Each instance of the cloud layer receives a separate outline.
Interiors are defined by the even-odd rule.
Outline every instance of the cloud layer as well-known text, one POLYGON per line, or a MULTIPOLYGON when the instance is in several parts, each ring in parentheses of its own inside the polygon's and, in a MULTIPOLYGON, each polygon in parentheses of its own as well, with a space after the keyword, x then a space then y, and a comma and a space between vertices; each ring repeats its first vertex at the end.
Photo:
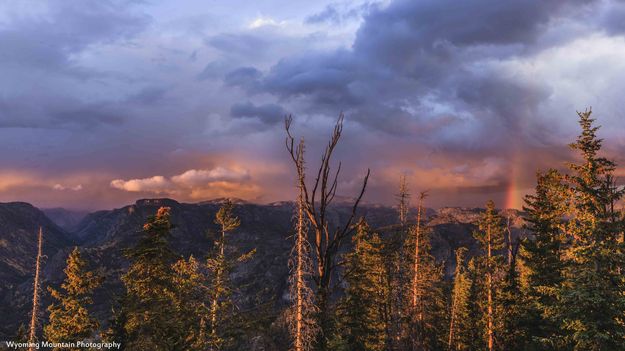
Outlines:
POLYGON ((625 84, 625 2, 616 0, 572 1, 400 0, 297 3, 272 0, 251 7, 241 0, 208 8, 199 0, 180 6, 171 1, 148 3, 121 0, 46 1, 27 7, 17 0, 0 3, 0 75, 0 197, 0 201, 25 200, 42 206, 95 207, 118 206, 143 196, 172 196, 188 202, 227 195, 263 202, 293 198, 293 171, 284 150, 283 116, 295 114, 294 133, 306 139, 309 169, 313 170, 338 113, 346 113, 345 134, 335 156, 344 161, 340 195, 352 196, 366 167, 373 170, 367 201, 392 203, 399 174, 408 173, 413 191, 432 189, 431 205, 478 205, 487 198, 517 206, 521 195, 532 187, 535 170, 561 164, 572 157, 565 145, 576 136, 576 111, 592 106, 599 119, 608 154, 620 160, 625 106, 621 94, 625 84), (509 201, 511 187, 516 189, 516 201, 509 201))

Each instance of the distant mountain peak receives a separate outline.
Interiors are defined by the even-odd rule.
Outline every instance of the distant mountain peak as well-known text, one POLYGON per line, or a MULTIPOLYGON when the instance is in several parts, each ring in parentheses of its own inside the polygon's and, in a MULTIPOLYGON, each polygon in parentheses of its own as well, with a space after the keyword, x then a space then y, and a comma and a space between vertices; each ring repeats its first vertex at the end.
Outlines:
POLYGON ((175 206, 181 204, 177 201, 169 198, 155 198, 151 199, 140 199, 135 202, 135 205, 139 207, 148 206, 175 206))
POLYGON ((246 204, 250 204, 250 202, 239 198, 233 197, 220 197, 222 198, 217 198, 205 201, 204 201, 197 203, 201 205, 206 204, 221 204, 227 201, 229 199, 232 203, 241 205, 246 204))

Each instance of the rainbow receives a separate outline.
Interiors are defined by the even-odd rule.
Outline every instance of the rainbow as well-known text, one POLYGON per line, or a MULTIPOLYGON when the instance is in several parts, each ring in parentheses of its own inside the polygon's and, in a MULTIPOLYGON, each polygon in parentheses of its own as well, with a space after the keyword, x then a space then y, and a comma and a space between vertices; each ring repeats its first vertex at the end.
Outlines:
POLYGON ((505 209, 521 209, 523 205, 522 203, 522 199, 524 195, 520 185, 520 158, 518 152, 514 152, 511 158, 511 163, 509 173, 509 177, 505 197, 505 209))

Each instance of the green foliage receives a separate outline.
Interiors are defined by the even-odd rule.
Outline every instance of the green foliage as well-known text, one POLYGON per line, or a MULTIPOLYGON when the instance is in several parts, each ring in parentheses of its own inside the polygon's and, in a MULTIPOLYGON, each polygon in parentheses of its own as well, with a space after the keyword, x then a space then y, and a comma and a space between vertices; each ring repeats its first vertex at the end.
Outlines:
POLYGON ((478 241, 484 251, 492 251, 491 256, 494 256, 494 251, 502 249, 504 246, 504 226, 502 217, 496 212, 494 201, 490 200, 486 203, 486 209, 478 222, 478 230, 473 233, 474 238, 478 241))
POLYGON ((128 339, 125 327, 127 320, 127 315, 125 310, 124 301, 126 301, 126 297, 124 293, 123 297, 119 298, 118 299, 116 306, 113 307, 111 313, 112 317, 109 321, 109 327, 107 330, 103 331, 101 337, 103 341, 108 342, 116 342, 120 344, 120 351, 124 351, 128 342, 128 339))
POLYGON ((178 322, 181 327, 181 342, 185 349, 193 350, 202 348, 206 341, 207 333, 207 324, 209 319, 208 308, 205 300, 209 293, 205 275, 202 271, 199 262, 192 256, 187 260, 180 258, 173 266, 173 282, 176 287, 174 300, 179 320, 178 322))
POLYGON ((502 304, 501 297, 505 284, 504 280, 505 274, 502 257, 496 252, 504 247, 504 229, 503 220, 496 210, 494 202, 491 200, 487 202, 485 211, 478 222, 478 230, 473 233, 474 237, 480 244, 484 253, 480 260, 484 267, 485 279, 484 283, 485 301, 481 300, 484 322, 484 334, 487 341, 488 348, 495 348, 495 345, 502 342, 503 330, 506 317, 502 304))
POLYGON ((443 266, 438 264, 431 252, 431 244, 430 240, 431 228, 421 225, 418 234, 415 226, 404 244, 404 262, 406 275, 412 277, 411 281, 405 283, 404 288, 407 292, 404 294, 403 325, 407 335, 403 343, 405 348, 428 349, 438 349, 447 344, 448 320, 448 302, 444 291, 443 266), (416 305, 412 306, 414 295, 416 295, 416 305), (418 246, 418 256, 414 248, 418 246), (417 268, 416 281, 414 279, 417 268), (417 266, 414 261, 418 260, 417 266))
POLYGON ((53 343, 74 342, 87 339, 93 336, 99 325, 96 319, 91 316, 87 308, 92 302, 91 294, 102 283, 102 277, 91 271, 87 271, 87 263, 81 256, 79 249, 75 247, 67 259, 67 265, 64 271, 66 277, 59 290, 48 288, 54 301, 47 309, 50 313, 49 322, 44 328, 46 340, 53 343))
POLYGON ((127 338, 126 350, 171 350, 182 349, 183 333, 174 301, 176 300, 176 286, 174 282, 174 270, 172 266, 177 257, 169 247, 168 240, 172 226, 170 219, 170 208, 161 207, 155 217, 150 217, 143 228, 144 236, 135 247, 126 251, 126 256, 130 259, 131 263, 127 273, 123 275, 122 280, 126 288, 126 294, 124 303, 125 323, 124 328, 127 338))
POLYGON ((466 320, 466 326, 467 330, 466 334, 467 345, 466 350, 485 350, 487 347, 485 337, 486 320, 485 316, 487 311, 486 304, 486 263, 484 259, 480 257, 474 257, 469 260, 467 272, 468 281, 470 282, 469 295, 468 316, 466 320))
POLYGON ((220 226, 220 237, 215 243, 215 251, 207 258, 208 280, 209 284, 208 297, 208 313, 206 343, 210 350, 223 350, 232 347, 235 341, 235 336, 240 335, 242 331, 240 327, 244 322, 244 317, 238 313, 233 300, 233 289, 230 279, 231 272, 237 265, 252 258, 256 250, 240 255, 230 251, 227 244, 227 234, 237 229, 241 223, 234 213, 234 205, 230 200, 226 200, 216 215, 215 223, 220 226))
POLYGON ((576 350, 622 350, 625 346, 625 327, 623 323, 625 304, 623 277, 621 272, 624 263, 622 234, 623 230, 623 221, 615 209, 615 204, 623 197, 623 189, 616 186, 614 180, 615 163, 598 155, 603 141, 596 136, 597 128, 589 110, 579 114, 582 131, 576 142, 570 145, 573 150, 577 150, 583 159, 581 163, 568 165, 573 173, 566 177, 569 187, 569 195, 572 201, 566 233, 570 242, 564 253, 564 279, 559 296, 560 302, 559 316, 565 336, 564 341, 566 346, 576 350))
MULTIPOLYGON (((377 234, 373 233, 365 222, 361 220, 357 228, 357 233, 353 238, 354 250, 347 255, 345 266, 345 280, 347 284, 345 295, 339 309, 339 334, 347 350, 361 350, 374 351, 383 350, 385 345, 385 331, 384 304, 388 295, 384 262, 382 255, 382 242, 377 234)), ((335 342, 337 348, 340 342, 335 342)))
POLYGON ((544 174, 538 174, 535 194, 526 196, 524 209, 527 214, 525 228, 532 233, 532 237, 523 241, 521 247, 520 256, 522 265, 521 278, 521 287, 523 294, 525 311, 521 317, 522 328, 525 333, 527 347, 533 349, 556 350, 560 333, 559 320, 556 312, 559 288, 563 280, 563 263, 561 259, 564 241, 564 216, 567 208, 568 194, 567 188, 563 181, 563 176, 557 171, 552 169, 544 174))
POLYGON ((470 273, 467 269, 465 262, 466 248, 463 247, 456 250, 456 267, 454 273, 451 293, 450 314, 450 332, 448 342, 448 350, 459 351, 470 350, 473 343, 472 328, 473 330, 471 311, 472 296, 471 296, 473 284, 470 273))
POLYGON ((14 338, 12 339, 16 342, 20 343, 27 342, 28 340, 28 330, 25 324, 20 324, 20 325, 14 338))

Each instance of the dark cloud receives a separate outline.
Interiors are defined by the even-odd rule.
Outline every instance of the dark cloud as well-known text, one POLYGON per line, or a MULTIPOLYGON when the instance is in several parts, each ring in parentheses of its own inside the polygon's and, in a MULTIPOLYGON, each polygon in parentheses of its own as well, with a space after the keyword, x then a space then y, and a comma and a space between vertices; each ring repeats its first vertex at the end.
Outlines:
POLYGON ((306 17, 305 22, 309 24, 328 23, 335 25, 339 25, 345 22, 359 17, 366 13, 372 6, 370 3, 354 6, 350 4, 333 3, 328 5, 321 11, 306 17))
POLYGON ((239 86, 249 91, 253 91, 256 87, 260 78, 261 78, 262 74, 260 71, 253 67, 241 67, 226 74, 224 78, 225 84, 232 86, 239 86))
MULTIPOLYGON (((111 180, 149 180, 158 175, 169 181, 186 170, 203 180, 205 170, 220 168, 250 171, 246 193, 273 201, 292 197, 283 185, 293 181, 283 147, 284 133, 279 123, 286 112, 295 114, 294 132, 306 138, 312 167, 339 112, 346 113, 346 127, 335 157, 344 161, 340 195, 353 196, 364 168, 373 169, 367 200, 391 202, 399 172, 411 173, 413 189, 431 188, 441 196, 432 205, 474 205, 514 185, 530 188, 536 168, 550 167, 571 156, 564 145, 575 136, 575 110, 595 106, 608 141, 620 136, 623 105, 620 95, 625 79, 623 28, 625 13, 622 1, 511 0, 507 1, 397 0, 366 4, 359 0, 329 4, 315 13, 303 13, 314 7, 284 10, 273 3, 251 13, 220 8, 190 9, 188 4, 173 11, 163 11, 173 3, 140 3, 121 0, 50 0, 40 8, 8 6, 0 12, 0 142, 4 152, 0 157, 0 187, 20 186, 10 197, 24 191, 26 179, 36 186, 29 196, 41 199, 40 189, 83 187, 81 191, 66 191, 75 203, 99 200, 116 206, 132 200, 132 194, 110 191, 111 180), (272 17, 255 17, 259 13, 271 13, 272 17)), ((205 191, 188 201, 215 194, 212 188, 205 191)), ((239 184, 221 184, 223 194, 239 184)), ((240 2, 224 4, 236 9, 240 2)))
POLYGON ((47 1, 46 12, 38 15, 12 13, 0 29, 0 72, 5 78, 0 84, 0 90, 4 91, 0 104, 0 127, 57 128, 81 126, 90 127, 100 124, 116 124, 121 122, 129 112, 116 109, 106 98, 94 99, 85 94, 76 94, 75 87, 90 81, 106 82, 116 78, 108 72, 81 66, 75 56, 90 47, 129 40, 144 29, 150 21, 148 17, 134 13, 130 3, 122 1, 95 0, 71 1, 47 1))
POLYGON ((276 124, 282 122, 286 114, 285 110, 281 106, 274 104, 269 104, 255 105, 250 102, 244 103, 237 103, 231 106, 230 113, 233 118, 257 118, 264 123, 269 124, 276 124))
POLYGON ((306 20, 307 23, 319 23, 323 22, 340 23, 342 17, 340 13, 336 8, 336 5, 328 5, 320 12, 307 17, 306 20))
POLYGON ((164 87, 158 86, 149 86, 130 96, 126 100, 131 103, 135 103, 143 105, 149 105, 161 102, 165 97, 166 94, 169 89, 164 87))
POLYGON ((240 55, 250 57, 261 54, 265 51, 265 49, 270 43, 265 39, 257 35, 239 34, 220 34, 209 38, 206 42, 207 44, 217 49, 232 55, 240 55))
MULTIPOLYGON (((496 61, 524 55, 554 19, 571 13, 578 5, 592 2, 533 1, 519 0, 500 2, 477 0, 458 2, 445 0, 411 1, 397 0, 382 8, 372 6, 358 32, 352 49, 329 52, 312 52, 282 59, 260 79, 256 70, 245 68, 243 72, 255 72, 237 79, 227 78, 228 84, 241 86, 252 92, 273 94, 283 100, 296 101, 306 112, 330 114, 345 110, 354 119, 376 131, 386 131, 392 134, 427 133, 434 144, 441 143, 448 147, 448 128, 465 128, 466 124, 456 122, 465 119, 459 114, 470 114, 473 133, 466 135, 471 143, 502 150, 487 135, 500 135, 503 141, 511 134, 522 134, 540 105, 550 97, 550 89, 542 84, 499 75, 496 61), (448 111, 437 112, 442 108, 448 111)), ((331 4, 322 12, 310 17, 309 21, 333 19, 340 12, 331 4)))
POLYGON ((20 66, 28 66, 44 70, 70 69, 72 65, 71 55, 91 45, 131 37, 145 28, 149 21, 147 17, 134 14, 124 2, 101 0, 89 0, 83 1, 75 0, 65 1, 48 1, 49 12, 45 16, 21 17, 12 17, 9 24, 0 28, 0 45, 3 49, 0 55, 0 61, 4 64, 14 64, 20 66))

